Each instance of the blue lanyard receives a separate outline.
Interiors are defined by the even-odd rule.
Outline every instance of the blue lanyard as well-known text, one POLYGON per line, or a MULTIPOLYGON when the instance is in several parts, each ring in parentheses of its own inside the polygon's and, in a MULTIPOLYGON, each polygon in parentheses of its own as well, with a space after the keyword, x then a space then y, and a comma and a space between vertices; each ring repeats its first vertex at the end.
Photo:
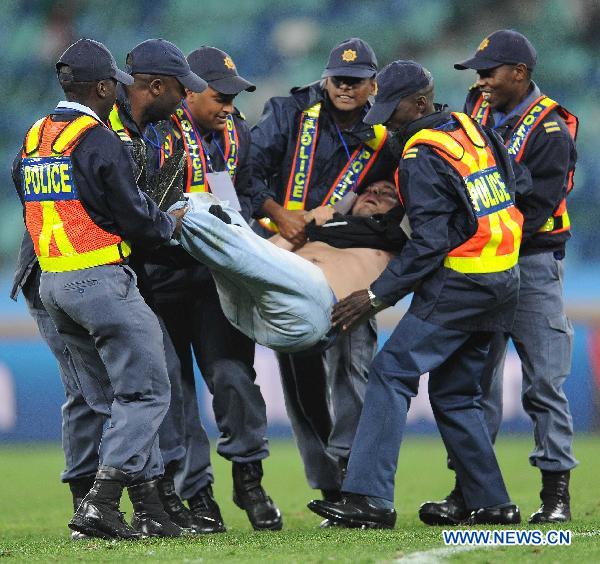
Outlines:
MULTIPOLYGON (((334 122, 338 135, 341 141, 347 156, 348 162, 351 160, 351 155, 348 146, 338 125, 334 122)), ((356 192, 357 188, 357 181, 355 180, 351 189, 352 192, 356 192)))
POLYGON ((341 141, 346 153, 348 161, 350 161, 351 157, 351 155, 348 146, 338 125, 334 122, 338 135, 341 141))
POLYGON ((227 172, 230 173, 230 169, 226 160, 225 155, 215 135, 215 131, 212 134, 212 142, 214 143, 222 157, 227 172))
POLYGON ((198 137, 204 153, 206 163, 208 170, 207 172, 214 172, 214 168, 212 164, 212 159, 210 155, 209 148, 206 146, 204 141, 202 137, 198 137))
POLYGON ((156 141, 153 141, 143 133, 142 136, 144 140, 152 146, 156 150, 157 156, 157 163, 156 170, 160 169, 161 152, 162 146, 161 148, 160 137, 152 123, 149 123, 148 126, 154 134, 156 141))

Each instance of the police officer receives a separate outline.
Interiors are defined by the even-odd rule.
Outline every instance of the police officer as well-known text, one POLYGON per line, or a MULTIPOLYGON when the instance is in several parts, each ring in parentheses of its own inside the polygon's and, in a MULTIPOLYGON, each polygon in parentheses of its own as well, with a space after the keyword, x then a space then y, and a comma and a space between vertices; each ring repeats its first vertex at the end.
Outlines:
MULTIPOLYGON (((531 78, 537 59, 536 51, 526 37, 513 30, 498 30, 482 41, 473 57, 455 65, 456 70, 475 69, 480 77, 467 95, 465 111, 480 123, 492 128, 501 135, 513 159, 525 167, 532 179, 528 190, 518 193, 516 202, 525 217, 519 264, 521 274, 519 303, 515 323, 511 330, 497 335, 493 342, 483 379, 489 382, 482 401, 490 434, 495 439, 500 426, 502 407, 502 376, 508 340, 512 339, 522 363, 522 404, 533 422, 535 446, 529 458, 530 463, 540 469, 542 475, 541 506, 530 518, 531 523, 570 521, 569 472, 577 463, 573 453, 573 427, 568 401, 563 390, 563 384, 571 369, 573 329, 565 313, 562 292, 564 245, 570 237, 570 222, 565 199, 572 186, 576 158, 575 143, 578 119, 541 91, 531 78)), ((460 519, 465 510, 459 485, 441 502, 426 504, 420 512, 436 516, 443 521, 460 519)))
POLYGON ((156 245, 170 241, 184 212, 170 216, 159 211, 137 188, 127 151, 116 135, 103 125, 116 98, 116 81, 131 84, 134 78, 117 69, 113 56, 102 44, 83 38, 67 49, 57 63, 58 78, 68 100, 59 104, 53 113, 37 121, 28 132, 15 166, 22 174, 14 175, 16 188, 24 203, 26 224, 42 271, 39 296, 70 352, 75 366, 87 368, 77 371, 85 401, 108 419, 99 454, 100 463, 93 486, 69 523, 70 528, 92 536, 123 538, 146 536, 180 536, 181 529, 172 522, 162 508, 155 484, 163 469, 157 438, 158 427, 168 407, 170 391, 162 343, 162 335, 158 321, 141 297, 135 283, 135 273, 126 265, 133 241, 156 245), (126 524, 118 508, 123 486, 127 485, 134 506, 133 527, 126 524))
MULTIPOLYGON (((177 479, 178 489, 199 522, 203 522, 203 532, 223 532, 225 528, 219 507, 212 493, 213 477, 210 462, 210 445, 199 416, 194 377, 192 353, 213 398, 213 407, 220 434, 216 451, 232 463, 234 502, 246 512, 255 530, 277 530, 282 528, 281 513, 261 485, 263 473, 262 460, 268 456, 266 408, 259 386, 255 384, 254 343, 231 325, 223 313, 214 282, 207 267, 196 262, 181 248, 179 258, 171 255, 163 265, 158 254, 151 255, 147 269, 152 281, 154 297, 181 360, 185 418, 186 456, 177 479)), ((185 192, 211 191, 223 199, 237 200, 246 218, 252 215, 251 177, 249 160, 250 131, 243 117, 234 105, 234 98, 242 91, 255 91, 255 86, 240 76, 232 59, 228 54, 214 47, 203 46, 188 55, 189 66, 209 84, 205 92, 199 93, 187 90, 185 99, 174 113, 164 132, 164 152, 168 155, 183 148, 186 162, 183 186, 185 192)), ((161 441, 175 432, 165 426, 161 431, 161 441)))
MULTIPOLYGON (((62 477, 70 486, 75 511, 91 487, 98 464, 98 452, 104 418, 88 406, 79 388, 79 379, 67 349, 38 297, 40 270, 30 237, 26 231, 22 242, 12 295, 15 299, 21 285, 30 311, 36 320, 42 334, 58 361, 67 399, 62 409, 63 429, 63 448, 67 465, 62 477)), ((185 74, 187 65, 183 53, 171 43, 160 39, 152 39, 144 42, 132 50, 136 61, 134 85, 117 84, 117 101, 113 107, 108 122, 112 129, 116 131, 130 153, 138 186, 144 189, 155 173, 156 151, 152 152, 152 140, 147 141, 151 151, 146 150, 143 132, 151 120, 159 120, 169 116, 183 95, 183 87, 178 79, 169 77, 185 74), (133 112, 136 116, 140 125, 131 117, 133 112), (149 165, 145 164, 147 152, 149 165)), ((185 529, 196 530, 200 528, 169 486, 168 470, 172 460, 182 460, 184 456, 183 429, 178 433, 162 440, 161 447, 167 474, 158 484, 161 497, 173 520, 185 529)), ((168 335, 163 331, 168 370, 170 375, 177 375, 180 370, 178 359, 168 335)), ((173 377, 171 403, 181 407, 181 389, 178 377, 173 377)), ((146 301, 152 305, 148 289, 143 286, 143 270, 135 269, 139 273, 138 284, 146 301)), ((194 88, 201 90, 207 86, 197 76, 194 88)), ((81 534, 73 530, 73 539, 81 538, 81 534)), ((135 262, 133 254, 129 259, 133 267, 135 262)), ((170 419, 175 410, 170 410, 168 415, 170 419)), ((132 62, 132 54, 127 57, 132 62)))
MULTIPOLYGON (((348 211, 353 193, 374 181, 393 176, 394 154, 384 126, 364 124, 362 120, 370 105, 368 99, 376 90, 377 60, 371 47, 361 39, 351 38, 333 48, 321 82, 292 90, 290 96, 272 98, 266 103, 262 117, 252 131, 252 175, 261 193, 257 203, 267 217, 260 222, 273 232, 275 224, 282 236, 297 245, 305 241, 305 211, 336 203, 339 211, 348 211)), ((361 410, 369 365, 376 350, 376 327, 373 319, 337 339, 336 344, 324 353, 299 355, 279 354, 278 358, 286 406, 310 486, 321 490, 325 499, 338 499, 342 478, 361 410)))
POLYGON ((414 61, 395 61, 378 74, 379 95, 365 119, 367 123, 388 123, 406 141, 399 167, 399 184, 412 232, 408 242, 369 289, 353 293, 334 307, 333 324, 345 329, 364 316, 391 305, 413 291, 411 306, 372 363, 364 406, 349 461, 342 502, 312 501, 308 508, 345 526, 392 528, 397 517, 393 508, 395 470, 410 400, 417 394, 420 376, 429 371, 429 395, 436 421, 447 449, 455 457, 456 471, 471 513, 470 523, 519 523, 519 508, 510 503, 477 399, 480 392, 479 381, 493 331, 509 328, 513 320, 518 292, 518 258, 522 217, 513 202, 515 180, 508 154, 497 137, 486 132, 465 114, 436 111, 433 101, 433 83, 430 73, 414 61))
MULTIPOLYGON (((190 69, 184 55, 174 44, 163 39, 149 39, 134 47, 127 57, 127 68, 136 81, 128 86, 118 85, 116 102, 109 116, 108 125, 116 132, 131 153, 139 188, 148 192, 155 190, 161 181, 159 170, 164 163, 164 157, 161 153, 161 138, 154 124, 169 118, 185 94, 185 87, 193 88, 197 93, 206 89, 206 82, 196 76, 193 80, 184 77, 190 69)), ((148 257, 160 252, 169 257, 175 251, 170 247, 162 249, 140 249, 132 256, 132 264, 138 276, 138 285, 145 300, 158 316, 163 332, 164 346, 171 389, 171 404, 159 430, 160 447, 166 471, 158 484, 159 493, 164 506, 173 521, 186 530, 193 532, 206 532, 206 523, 195 518, 182 502, 175 490, 174 477, 177 470, 183 464, 186 453, 183 402, 183 392, 181 388, 181 367, 178 356, 158 309, 151 283, 146 276, 145 265, 148 257)))

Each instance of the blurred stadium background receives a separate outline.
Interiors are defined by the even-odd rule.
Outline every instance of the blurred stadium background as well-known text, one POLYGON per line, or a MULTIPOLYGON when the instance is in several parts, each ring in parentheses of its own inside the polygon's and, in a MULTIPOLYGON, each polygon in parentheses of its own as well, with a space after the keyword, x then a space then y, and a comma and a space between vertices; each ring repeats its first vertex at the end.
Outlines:
MULTIPOLYGON (((332 45, 351 36, 361 36, 376 50, 380 67, 397 58, 414 58, 428 67, 436 79, 438 99, 460 110, 467 87, 475 78, 474 73, 453 71, 452 64, 472 53, 485 35, 499 28, 514 28, 528 36, 538 50, 538 64, 534 77, 545 93, 555 98, 580 117, 579 156, 575 189, 568 202, 575 233, 567 249, 565 290, 570 314, 577 328, 572 376, 566 385, 578 431, 597 431, 599 419, 600 359, 600 247, 597 243, 597 222, 600 194, 596 187, 600 169, 596 150, 600 127, 599 103, 600 67, 597 54, 600 43, 600 0, 505 0, 501 2, 466 0, 305 0, 301 3, 290 0, 141 0, 129 2, 113 0, 4 0, 0 8, 0 48, 3 72, 0 87, 2 134, 0 138, 0 265, 0 442, 59 439, 60 433, 59 405, 64 397, 54 360, 40 339, 22 301, 16 304, 8 298, 11 277, 23 228, 21 210, 10 179, 10 165, 29 124, 52 109, 61 94, 52 68, 57 57, 71 41, 85 35, 106 43, 122 66, 127 52, 138 42, 151 37, 163 37, 176 43, 186 53, 203 44, 218 46, 231 54, 241 73, 259 86, 254 94, 242 94, 237 102, 251 125, 257 121, 267 97, 284 94, 292 87, 318 79, 332 45)), ((257 352, 256 367, 269 410, 271 436, 290 435, 272 354, 262 349, 257 352)), ((507 360, 505 393, 505 428, 511 432, 527 431, 530 426, 520 407, 520 365, 513 351, 507 360)), ((414 431, 431 433, 434 428, 427 398, 421 395, 413 404, 409 418, 414 431)), ((382 339, 390 331, 402 310, 403 304, 380 318, 382 339)), ((214 434, 209 397, 200 398, 207 425, 214 434)))

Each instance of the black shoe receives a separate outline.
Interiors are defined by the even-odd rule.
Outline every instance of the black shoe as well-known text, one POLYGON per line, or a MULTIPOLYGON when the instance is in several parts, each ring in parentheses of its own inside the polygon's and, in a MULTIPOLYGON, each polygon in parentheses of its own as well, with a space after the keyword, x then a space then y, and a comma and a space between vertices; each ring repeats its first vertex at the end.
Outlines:
POLYGON ((158 493, 158 480, 156 479, 132 486, 128 486, 128 491, 129 497, 132 503, 134 512, 132 517, 131 526, 145 537, 179 537, 182 533, 182 528, 175 524, 165 510, 158 493))
POLYGON ((210 206, 208 210, 210 213, 222 221, 227 224, 231 224, 231 218, 223 209, 221 205, 214 204, 210 206))
POLYGON ((232 470, 234 487, 233 500, 238 507, 245 510, 254 530, 281 530, 283 525, 281 514, 278 508, 267 494, 261 484, 263 473, 261 460, 256 462, 240 463, 234 462, 232 470))
POLYGON ((214 498, 211 485, 209 484, 203 488, 191 498, 187 500, 195 523, 197 532, 206 534, 209 533, 221 533, 227 531, 218 505, 214 498))
POLYGON ((495 506, 486 508, 482 508, 472 511, 465 524, 474 525, 480 524, 499 525, 519 524, 521 521, 520 511, 518 506, 514 504, 500 507, 495 506))
POLYGON ((166 475, 159 480, 157 485, 158 493, 164 509, 174 523, 187 532, 196 533, 201 532, 195 521, 193 514, 183 503, 183 502, 176 492, 175 489, 173 478, 166 475))
POLYGON ((423 503, 419 509, 419 517, 422 522, 428 525, 457 525, 463 522, 469 516, 469 512, 466 506, 463 496, 457 481, 454 488, 443 500, 437 501, 428 501, 423 503))
POLYGON ((567 522, 571 520, 569 487, 570 471, 562 472, 552 472, 542 471, 542 489, 540 493, 542 504, 540 508, 529 517, 529 523, 533 524, 546 523, 554 523, 567 522))
POLYGON ((126 523, 119 509, 119 503, 124 485, 127 479, 127 475, 118 469, 107 467, 99 467, 92 487, 79 506, 68 525, 74 531, 93 537, 112 539, 137 539, 142 536, 126 523))
POLYGON ((344 494, 342 502, 336 503, 318 500, 314 500, 309 503, 308 508, 315 513, 329 520, 334 522, 339 526, 344 526, 354 528, 366 528, 389 529, 393 529, 396 521, 396 513, 394 509, 384 509, 373 506, 368 500, 366 496, 355 494, 344 494))
MULTIPOLYGON (((76 512, 84 498, 93 486, 95 476, 87 476, 80 478, 69 480, 68 483, 72 495, 73 509, 76 512)), ((75 541, 89 539, 90 537, 83 533, 76 531, 71 531, 71 539, 75 541)))

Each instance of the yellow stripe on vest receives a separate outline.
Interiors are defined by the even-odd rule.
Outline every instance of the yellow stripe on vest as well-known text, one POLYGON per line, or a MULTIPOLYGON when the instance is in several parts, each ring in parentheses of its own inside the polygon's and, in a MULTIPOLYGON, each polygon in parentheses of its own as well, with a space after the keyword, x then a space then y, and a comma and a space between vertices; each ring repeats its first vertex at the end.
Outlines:
POLYGON ((426 129, 424 129, 412 136, 405 145, 403 154, 406 154, 414 145, 421 144, 425 144, 429 145, 433 144, 438 148, 446 153, 452 158, 456 160, 461 160, 465 153, 464 148, 451 136, 441 131, 426 129))
POLYGON ((42 218, 43 216, 42 230, 39 236, 39 240, 40 258, 44 257, 49 257, 50 253, 49 247, 53 236, 59 250, 62 255, 72 255, 76 253, 75 249, 67 237, 62 220, 54 205, 54 201, 41 201, 42 211, 42 218))
POLYGON ((95 118, 87 115, 82 115, 77 118, 67 125, 53 142, 52 147, 53 152, 61 154, 65 152, 74 141, 79 138, 82 133, 87 129, 96 125, 99 123, 95 118))
POLYGON ((72 255, 49 257, 38 257, 39 264, 43 271, 54 272, 63 272, 88 268, 119 262, 125 257, 130 255, 131 249, 127 242, 123 241, 121 243, 94 250, 72 255))
POLYGON ((25 141, 25 153, 28 157, 39 148, 40 142, 40 136, 42 127, 48 117, 44 117, 35 122, 36 123, 32 126, 27 134, 25 141))

